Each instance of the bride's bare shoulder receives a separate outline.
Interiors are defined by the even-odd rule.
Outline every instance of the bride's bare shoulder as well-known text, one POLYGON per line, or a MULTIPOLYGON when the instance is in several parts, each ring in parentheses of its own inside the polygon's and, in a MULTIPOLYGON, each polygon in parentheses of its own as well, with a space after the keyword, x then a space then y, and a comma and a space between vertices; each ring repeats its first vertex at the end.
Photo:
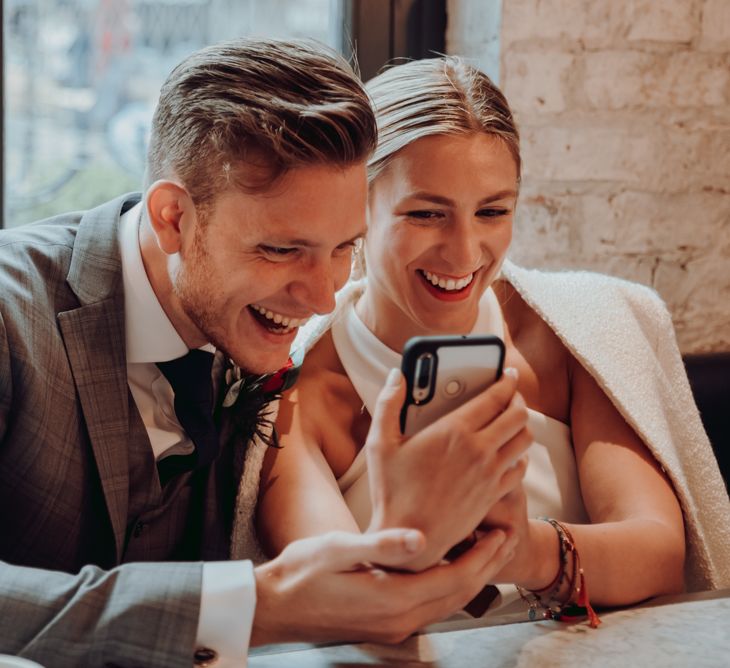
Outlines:
POLYGON ((347 380, 347 375, 335 348, 331 333, 327 331, 307 353, 305 357, 297 384, 300 386, 317 384, 321 389, 327 389, 331 384, 338 385, 347 380))
POLYGON ((369 417, 362 409, 362 402, 339 359, 330 334, 328 331, 307 354, 296 384, 282 399, 277 425, 286 441, 292 434, 320 448, 337 478, 348 468, 365 439, 369 425, 369 417))
POLYGON ((509 282, 501 280, 494 286, 505 320, 505 340, 507 351, 505 364, 518 368, 520 375, 519 387, 529 407, 567 423, 569 412, 569 369, 570 353, 552 329, 509 282), (545 387, 550 388, 550 392, 545 392, 545 387))
POLYGON ((330 424, 333 416, 344 415, 353 410, 359 410, 360 402, 335 349, 331 334, 327 332, 319 340, 311 350, 307 352, 297 381, 293 388, 284 396, 284 400, 297 405, 305 420, 318 422, 326 415, 330 424))

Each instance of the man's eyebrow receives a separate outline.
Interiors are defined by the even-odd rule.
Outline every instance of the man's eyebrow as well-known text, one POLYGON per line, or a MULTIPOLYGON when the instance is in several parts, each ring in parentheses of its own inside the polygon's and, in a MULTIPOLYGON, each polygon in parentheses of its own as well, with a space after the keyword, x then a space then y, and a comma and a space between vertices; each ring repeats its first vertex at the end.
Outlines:
MULTIPOLYGON (((320 245, 310 239, 298 238, 283 238, 279 239, 273 239, 269 241, 270 244, 284 246, 295 246, 305 248, 312 248, 320 245)), ((339 245, 350 244, 365 236, 366 232, 366 228, 364 228, 359 233, 349 239, 341 241, 339 245)))
MULTIPOLYGON (((408 195, 405 199, 416 199, 446 206, 455 206, 455 201, 447 197, 442 196, 423 191, 419 191, 408 195)), ((487 196, 479 201, 479 206, 503 199, 514 198, 518 195, 516 189, 505 189, 487 196)))
POLYGON ((359 233, 349 239, 342 241, 340 245, 352 244, 359 240, 364 238, 366 236, 367 228, 363 228, 359 233))

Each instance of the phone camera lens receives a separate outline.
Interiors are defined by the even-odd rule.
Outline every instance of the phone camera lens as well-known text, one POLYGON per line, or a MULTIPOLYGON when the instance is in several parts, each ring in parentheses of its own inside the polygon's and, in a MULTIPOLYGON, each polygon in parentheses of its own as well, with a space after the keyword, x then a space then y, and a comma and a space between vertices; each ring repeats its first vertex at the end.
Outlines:
POLYGON ((432 362, 432 356, 430 353, 426 353, 418 358, 416 373, 416 385, 418 389, 425 389, 430 386, 430 382, 432 362))

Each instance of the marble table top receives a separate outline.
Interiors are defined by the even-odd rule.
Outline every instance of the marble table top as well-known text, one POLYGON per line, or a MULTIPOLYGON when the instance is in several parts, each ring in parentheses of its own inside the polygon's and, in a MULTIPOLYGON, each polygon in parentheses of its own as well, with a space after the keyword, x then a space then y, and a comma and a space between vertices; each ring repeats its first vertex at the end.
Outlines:
POLYGON ((367 643, 318 647, 306 646, 281 646, 257 650, 249 659, 249 668, 267 668, 275 666, 294 666, 298 668, 359 668, 367 666, 429 666, 433 668, 458 668, 486 666, 497 668, 592 666, 611 668, 645 667, 708 668, 730 666, 730 591, 661 598, 646 605, 601 614, 602 624, 598 629, 591 629, 584 623, 569 625, 553 621, 525 622, 449 630, 447 625, 439 625, 440 632, 433 631, 412 637, 397 646, 386 646, 367 643))

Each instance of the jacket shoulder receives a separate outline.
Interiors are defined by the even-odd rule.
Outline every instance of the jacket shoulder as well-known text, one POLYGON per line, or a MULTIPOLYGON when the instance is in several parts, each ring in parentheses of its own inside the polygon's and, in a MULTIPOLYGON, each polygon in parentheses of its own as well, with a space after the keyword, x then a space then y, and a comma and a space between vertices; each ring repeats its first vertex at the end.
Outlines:
POLYGON ((527 269, 506 261, 502 274, 519 289, 524 290, 528 293, 552 293, 563 299, 579 301, 586 305, 597 304, 609 298, 613 302, 622 302, 633 309, 640 308, 650 309, 658 315, 669 313, 662 298, 653 288, 640 283, 598 272, 582 270, 527 269))

